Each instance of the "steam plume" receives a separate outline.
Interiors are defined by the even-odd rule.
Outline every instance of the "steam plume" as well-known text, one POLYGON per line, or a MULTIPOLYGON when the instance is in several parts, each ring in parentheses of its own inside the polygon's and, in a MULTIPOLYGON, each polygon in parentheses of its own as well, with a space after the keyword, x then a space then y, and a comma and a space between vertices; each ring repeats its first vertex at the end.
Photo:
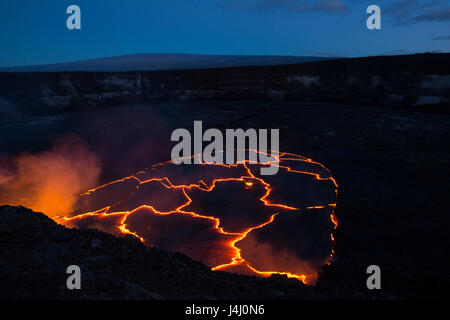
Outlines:
POLYGON ((35 154, 24 153, 16 156, 9 156, 7 160, 3 159, 0 166, 0 204, 23 205, 35 211, 42 212, 52 218, 72 213, 73 207, 79 194, 96 184, 101 170, 97 156, 89 150, 85 144, 78 138, 74 136, 69 136, 55 141, 52 149, 35 154))

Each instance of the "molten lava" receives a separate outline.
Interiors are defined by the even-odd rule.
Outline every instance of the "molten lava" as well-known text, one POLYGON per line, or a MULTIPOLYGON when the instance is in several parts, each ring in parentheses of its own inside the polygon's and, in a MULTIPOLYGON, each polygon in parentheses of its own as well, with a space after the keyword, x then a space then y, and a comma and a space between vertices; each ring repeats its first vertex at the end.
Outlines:
POLYGON ((197 165, 175 165, 170 161, 158 164, 132 175, 97 187, 77 196, 80 186, 94 183, 98 174, 94 157, 79 147, 80 165, 70 165, 70 152, 63 148, 38 156, 28 156, 19 161, 17 177, 2 178, 0 187, 5 191, 0 198, 0 203, 27 206, 37 211, 43 211, 59 223, 68 227, 95 228, 116 235, 131 234, 147 245, 154 246, 180 252, 211 267, 211 269, 265 277, 278 274, 297 279, 307 284, 313 284, 317 279, 319 270, 322 265, 331 263, 334 256, 334 231, 339 224, 334 212, 336 205, 338 185, 328 169, 321 164, 296 154, 280 153, 277 157, 279 169, 277 174, 272 176, 260 176, 260 168, 269 164, 247 161, 232 165, 209 163, 197 165), (83 172, 87 173, 87 181, 82 181, 83 172))
POLYGON ((289 153, 279 153, 279 174, 272 176, 259 176, 256 169, 265 164, 247 161, 233 165, 206 163, 199 165, 173 165, 171 161, 157 164, 146 170, 92 189, 81 195, 74 216, 60 218, 58 222, 69 227, 96 228, 114 234, 130 234, 140 239, 143 243, 182 252, 210 266, 212 270, 219 270, 267 277, 273 274, 282 274, 309 284, 317 279, 318 266, 331 263, 334 253, 334 230, 339 226, 335 213, 338 184, 324 165, 307 158, 289 153), (319 239, 328 250, 328 254, 310 254, 307 247, 314 247, 316 241, 305 241, 305 237, 298 240, 298 234, 313 234, 306 227, 301 230, 295 225, 314 220, 316 215, 321 222, 313 222, 314 236, 328 232, 327 240, 319 239), (283 240, 283 234, 288 229, 285 234, 295 240, 283 240), (328 223, 318 216, 326 215, 328 223))

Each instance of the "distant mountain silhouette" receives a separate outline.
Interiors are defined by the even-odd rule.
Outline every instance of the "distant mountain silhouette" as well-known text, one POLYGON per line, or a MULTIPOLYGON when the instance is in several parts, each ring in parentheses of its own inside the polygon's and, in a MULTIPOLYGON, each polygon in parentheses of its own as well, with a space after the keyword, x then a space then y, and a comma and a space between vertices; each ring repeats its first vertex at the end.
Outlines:
POLYGON ((127 55, 63 63, 39 65, 10 67, 0 68, 0 72, 47 72, 70 71, 88 71, 109 72, 132 71, 173 70, 192 69, 219 68, 250 66, 264 66, 294 64, 326 60, 331 58, 294 56, 274 56, 252 55, 213 55, 191 54, 136 54, 134 55, 127 55))

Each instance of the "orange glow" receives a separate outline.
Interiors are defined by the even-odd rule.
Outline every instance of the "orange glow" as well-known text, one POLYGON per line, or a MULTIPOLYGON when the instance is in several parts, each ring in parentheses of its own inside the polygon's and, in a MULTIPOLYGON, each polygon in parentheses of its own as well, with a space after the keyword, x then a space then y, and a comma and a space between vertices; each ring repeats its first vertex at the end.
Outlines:
POLYGON ((100 169, 97 157, 79 140, 74 137, 67 137, 56 142, 53 149, 36 154, 22 154, 14 157, 13 162, 15 169, 7 175, 0 170, 0 204, 21 205, 38 212, 44 212, 50 217, 56 219, 61 216, 72 214, 74 205, 78 198, 80 193, 91 185, 95 185, 100 173, 100 169), (2 179, 2 175, 7 176, 2 179))
MULTIPOLYGON (((168 177, 153 177, 145 180, 140 176, 146 171, 142 171, 128 177, 107 183, 82 193, 81 196, 88 196, 100 190, 118 183, 130 180, 136 182, 138 188, 150 182, 156 182, 165 188, 171 190, 180 190, 185 201, 173 210, 165 212, 159 211, 150 205, 141 205, 129 211, 121 211, 111 212, 114 205, 110 205, 96 211, 80 214, 72 217, 54 218, 58 223, 71 227, 78 221, 91 217, 102 219, 116 215, 118 219, 117 232, 123 234, 131 234, 147 245, 152 245, 144 236, 130 230, 126 220, 131 216, 142 209, 148 210, 155 215, 170 215, 174 213, 185 215, 193 218, 209 220, 217 234, 229 236, 233 238, 225 243, 232 254, 227 263, 214 266, 210 269, 217 271, 221 270, 225 271, 233 267, 243 267, 262 277, 268 277, 274 274, 278 274, 297 279, 306 284, 314 282, 314 275, 301 273, 297 274, 282 271, 258 270, 242 257, 241 249, 235 245, 251 232, 272 223, 280 212, 312 210, 329 208, 332 212, 330 216, 333 232, 338 226, 338 220, 334 213, 335 203, 297 208, 283 203, 274 203, 269 200, 274 187, 262 178, 257 176, 251 169, 249 165, 268 165, 263 163, 246 161, 241 163, 232 165, 208 163, 202 164, 230 168, 235 168, 242 166, 244 175, 235 177, 214 179, 208 184, 208 178, 200 179, 196 183, 186 184, 176 184, 168 177), (249 228, 241 232, 226 232, 222 226, 220 219, 209 215, 202 215, 196 212, 187 211, 186 209, 193 201, 189 195, 191 191, 195 189, 211 193, 219 183, 228 181, 242 182, 246 189, 261 185, 265 191, 259 199, 263 205, 281 211, 271 215, 268 220, 258 225, 249 228)), ((338 184, 326 167, 319 163, 298 155, 287 153, 280 153, 277 158, 279 168, 292 174, 305 175, 309 176, 313 179, 323 181, 329 181, 337 194, 338 184), (327 175, 301 170, 296 170, 280 163, 289 161, 317 165, 325 171, 327 175)), ((335 239, 332 231, 330 237, 332 245, 332 250, 325 264, 331 264, 334 254, 335 239)), ((156 164, 151 168, 157 168, 173 162, 171 161, 156 164)), ((58 198, 52 200, 58 202, 58 198)))

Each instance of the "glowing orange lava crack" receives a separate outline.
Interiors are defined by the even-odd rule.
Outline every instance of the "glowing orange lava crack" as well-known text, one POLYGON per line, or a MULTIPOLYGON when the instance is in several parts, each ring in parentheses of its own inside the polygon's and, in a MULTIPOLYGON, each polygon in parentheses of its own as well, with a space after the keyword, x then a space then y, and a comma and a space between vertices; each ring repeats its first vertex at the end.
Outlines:
MULTIPOLYGON (((227 244, 234 254, 231 258, 231 262, 213 267, 212 270, 223 270, 230 267, 239 265, 244 266, 260 276, 267 277, 273 274, 278 274, 285 275, 290 278, 295 278, 307 284, 309 275, 305 274, 294 274, 286 272, 272 271, 261 271, 251 266, 249 262, 242 258, 241 251, 235 244, 244 239, 252 231, 263 227, 273 222, 278 213, 272 214, 269 220, 257 226, 249 228, 243 232, 237 233, 226 232, 221 226, 221 220, 215 217, 202 215, 197 213, 182 210, 192 203, 192 199, 188 196, 188 191, 194 188, 209 192, 213 191, 218 182, 231 181, 239 181, 244 182, 247 189, 253 185, 252 180, 260 182, 264 187, 266 191, 264 195, 259 199, 266 206, 274 207, 285 210, 300 210, 297 208, 281 204, 272 204, 268 199, 273 189, 270 184, 265 181, 261 178, 255 176, 247 164, 267 165, 267 163, 245 161, 240 163, 230 165, 210 163, 203 163, 203 165, 218 165, 230 168, 243 165, 246 170, 247 174, 238 178, 222 178, 214 179, 209 186, 202 180, 199 180, 198 184, 180 185, 174 185, 168 177, 156 178, 152 178, 145 180, 138 179, 137 175, 146 171, 143 171, 131 176, 105 184, 87 191, 84 195, 89 195, 98 190, 116 183, 123 182, 129 179, 133 179, 138 182, 138 186, 153 181, 159 181, 166 189, 181 189, 187 201, 172 211, 166 212, 157 211, 154 207, 147 205, 141 206, 131 211, 109 213, 111 206, 106 207, 97 211, 83 214, 70 218, 65 217, 58 220, 58 222, 64 224, 88 216, 95 216, 102 217, 112 215, 123 215, 119 222, 118 228, 121 233, 134 235, 144 243, 147 241, 138 234, 129 230, 126 223, 128 217, 141 209, 145 208, 151 210, 154 214, 161 215, 168 215, 174 213, 178 213, 191 216, 195 218, 206 219, 213 221, 215 230, 220 234, 231 236, 235 236, 235 238, 227 244)), ((311 175, 317 180, 329 180, 334 184, 336 196, 338 185, 336 181, 331 175, 330 171, 323 165, 310 159, 290 153, 280 153, 277 159, 278 162, 289 161, 300 161, 318 165, 324 169, 329 173, 329 177, 323 177, 319 174, 307 171, 294 170, 287 166, 277 165, 281 168, 293 173, 311 175)), ((330 219, 333 225, 333 231, 337 229, 338 224, 338 220, 334 213, 335 203, 326 205, 332 208, 330 219)), ((332 243, 332 248, 331 253, 326 263, 330 264, 335 254, 335 240, 333 232, 330 235, 332 243)), ((312 206, 305 209, 322 209, 327 206, 312 206)), ((170 163, 173 161, 162 162, 151 167, 152 168, 170 163)))

